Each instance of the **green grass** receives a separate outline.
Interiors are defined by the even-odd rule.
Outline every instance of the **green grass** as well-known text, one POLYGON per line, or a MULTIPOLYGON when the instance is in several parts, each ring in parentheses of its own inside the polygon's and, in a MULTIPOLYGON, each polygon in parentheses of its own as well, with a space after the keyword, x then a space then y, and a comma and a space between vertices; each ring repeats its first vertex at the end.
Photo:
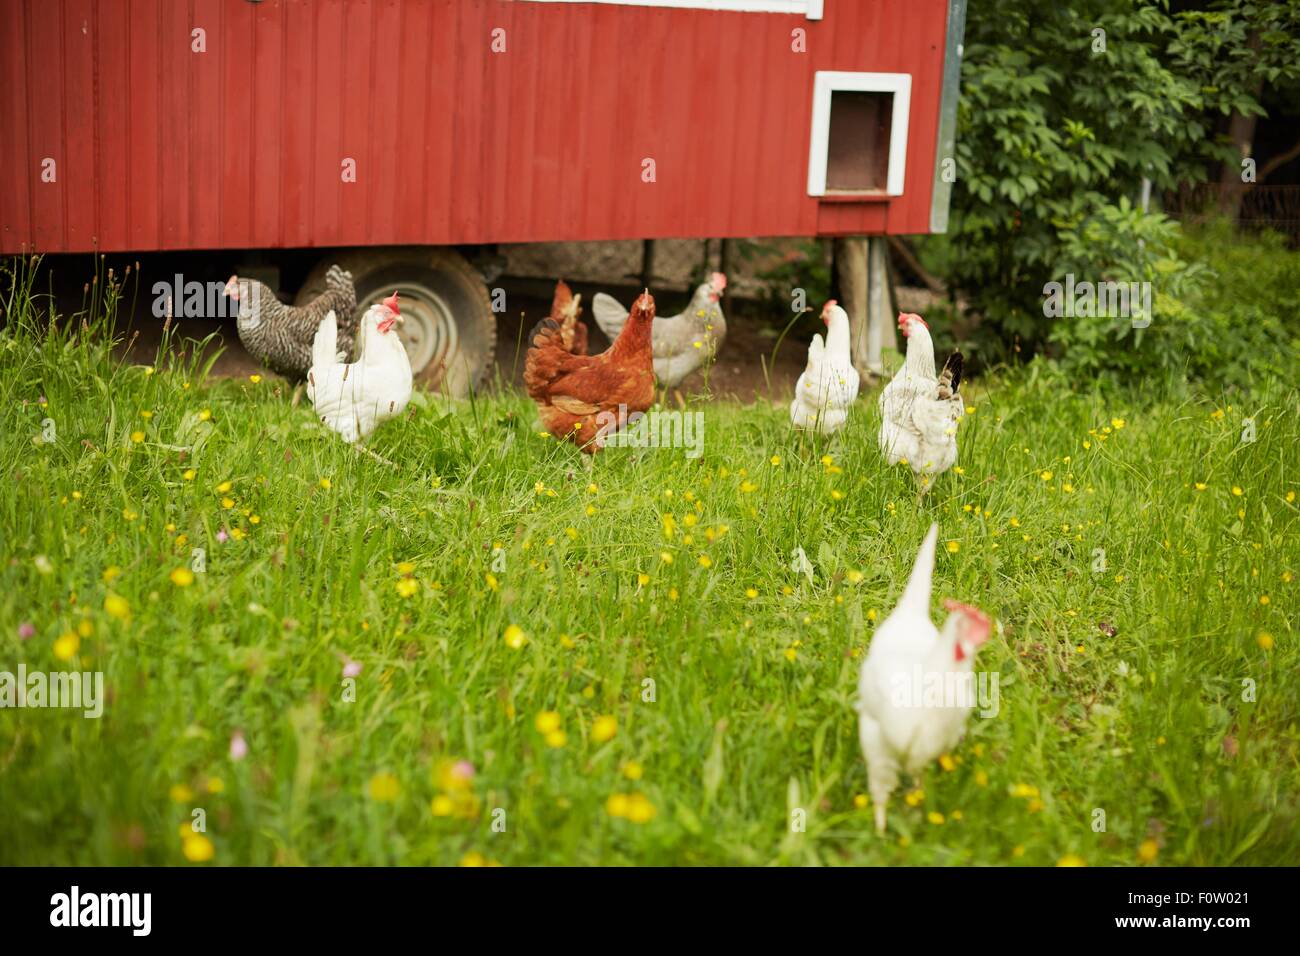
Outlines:
POLYGON ((963 473, 946 475, 918 509, 910 476, 884 466, 874 446, 879 414, 869 393, 844 432, 824 448, 799 441, 781 408, 705 403, 705 454, 693 462, 674 450, 608 452, 592 461, 536 433, 531 403, 516 393, 452 404, 427 396, 370 443, 395 469, 341 444, 276 379, 205 381, 202 368, 161 357, 155 371, 112 358, 104 317, 36 332, 36 307, 20 293, 0 339, 0 668, 103 670, 111 697, 99 721, 55 709, 0 711, 0 864, 186 864, 179 828, 203 807, 216 864, 454 864, 472 853, 503 864, 1052 864, 1073 853, 1091 865, 1133 864, 1148 837, 1165 864, 1283 864, 1297 855, 1297 654, 1295 631, 1300 452, 1295 391, 1133 408, 1034 372, 972 388, 960 436, 963 473), (852 704, 858 665, 876 623, 892 608, 929 521, 942 524, 935 592, 985 607, 999 624, 978 665, 1001 675, 999 716, 972 720, 948 771, 935 764, 919 783, 924 799, 896 794, 887 837, 874 834, 852 704), (607 812, 612 794, 642 794, 640 822, 607 812), (207 570, 182 587, 168 577, 204 547, 207 570), (55 640, 80 626, 87 632, 70 662, 56 658, 55 640), (550 747, 535 720, 558 712, 564 745, 550 747), (362 664, 353 702, 344 701, 344 659, 362 664), (816 567, 812 584, 790 570, 798 546, 816 567), (468 790, 450 780, 450 761, 476 768, 468 790), (598 716, 617 718, 613 739, 593 739, 598 716), (1242 415, 1256 416, 1257 441, 1240 443, 1242 415), (248 741, 246 760, 229 756, 236 730, 248 741), (105 610, 110 593, 126 601, 125 620, 105 610), (57 441, 38 444, 44 419, 54 420, 57 441), (512 624, 527 636, 518 650, 503 638, 512 624), (1094 573, 1095 548, 1105 549, 1106 573, 1094 573))

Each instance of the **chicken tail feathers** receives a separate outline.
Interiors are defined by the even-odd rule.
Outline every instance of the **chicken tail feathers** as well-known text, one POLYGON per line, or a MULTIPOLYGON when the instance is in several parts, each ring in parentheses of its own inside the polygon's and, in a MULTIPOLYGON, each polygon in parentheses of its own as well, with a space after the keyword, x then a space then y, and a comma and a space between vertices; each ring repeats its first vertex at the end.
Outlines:
POLYGON ((523 378, 526 392, 537 402, 548 402, 548 392, 550 384, 558 374, 564 360, 569 354, 564 346, 562 329, 559 323, 549 317, 538 322, 528 334, 523 378))
POLYGON ((629 316, 629 312, 621 306, 617 300, 604 293, 597 293, 592 300, 592 313, 598 325, 611 342, 617 339, 623 328, 629 316))
POLYGON ((329 366, 335 364, 337 357, 337 320, 335 312, 331 309, 321 321, 313 340, 312 351, 312 360, 313 366, 329 366))
POLYGON ((898 603, 898 608, 905 608, 916 613, 928 616, 935 559, 935 552, 938 530, 938 523, 932 523, 919 551, 905 589, 898 603))
MULTIPOLYGON (((954 350, 945 363, 939 377, 941 389, 946 385, 949 390, 950 395, 958 394, 964 368, 964 358, 959 350, 954 350)), ((940 397, 944 397, 941 393, 940 397)))
POLYGON ((352 274, 335 264, 330 266, 326 273, 325 282, 328 289, 350 295, 354 295, 352 274))
POLYGON ((535 324, 528 334, 525 341, 528 348, 538 348, 550 343, 561 331, 559 323, 550 317, 542 319, 535 324))

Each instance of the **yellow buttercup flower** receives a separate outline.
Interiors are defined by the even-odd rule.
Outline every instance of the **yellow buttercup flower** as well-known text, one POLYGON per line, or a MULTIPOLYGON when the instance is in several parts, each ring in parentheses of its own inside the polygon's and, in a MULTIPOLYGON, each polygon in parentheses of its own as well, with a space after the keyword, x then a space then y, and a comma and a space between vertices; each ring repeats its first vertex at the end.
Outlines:
POLYGON ((57 638, 53 646, 53 651, 58 660, 67 661, 76 655, 80 644, 80 638, 77 633, 69 631, 57 638))
POLYGON ((627 814, 627 819, 634 823, 644 823, 654 818, 657 813, 657 809, 643 794, 634 793, 630 795, 627 814))
POLYGON ((419 582, 413 578, 400 578, 395 584, 395 588, 398 594, 404 598, 409 598, 415 595, 419 590, 419 582))
POLYGON ((195 579, 194 573, 189 568, 177 568, 170 572, 169 578, 173 584, 179 587, 186 587, 192 584, 195 579))
POLYGON ((1148 838, 1141 843, 1138 848, 1137 855, 1140 862, 1147 863, 1153 862, 1157 857, 1159 853, 1159 844, 1153 839, 1148 838))
POLYGON ((612 739, 617 733, 617 719, 611 715, 602 715, 593 722, 591 735, 593 740, 598 743, 605 743, 612 739))
POLYGON ((1084 867, 1087 865, 1083 858, 1075 854, 1071 853, 1064 856, 1059 859, 1056 865, 1059 867, 1084 867))
POLYGON ((182 852, 186 859, 192 862, 206 862, 212 860, 215 854, 215 848, 212 842, 206 835, 192 832, 182 840, 182 852))
POLYGON ((394 802, 400 794, 401 788, 399 781, 392 773, 382 772, 373 776, 370 780, 367 787, 369 798, 377 802, 394 802))
POLYGON ((508 647, 517 650, 522 648, 527 642, 527 638, 522 628, 514 624, 510 624, 506 629, 504 633, 504 640, 508 647))
POLYGON ((110 594, 105 597, 104 604, 105 611, 112 617, 120 620, 124 620, 129 617, 130 611, 129 606, 125 599, 115 594, 110 594))

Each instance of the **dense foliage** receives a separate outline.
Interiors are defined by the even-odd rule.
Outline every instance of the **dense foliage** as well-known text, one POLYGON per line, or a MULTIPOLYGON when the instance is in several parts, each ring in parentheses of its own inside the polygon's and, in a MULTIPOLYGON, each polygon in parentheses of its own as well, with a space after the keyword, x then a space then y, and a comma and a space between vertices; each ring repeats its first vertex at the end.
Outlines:
MULTIPOLYGON (((926 258, 969 304, 979 321, 971 348, 988 362, 1010 357, 1012 352, 1051 351, 1079 372, 1114 371, 1129 377, 1180 368, 1232 382, 1243 378, 1242 355, 1229 344, 1214 344, 1224 319, 1233 320, 1232 304, 1216 298, 1214 276, 1225 262, 1205 243, 1179 241, 1179 225, 1140 199, 1145 177, 1154 196, 1185 183, 1202 181, 1225 161, 1234 161, 1233 146, 1214 131, 1228 114, 1258 115, 1260 88, 1294 83, 1300 75, 1300 2, 1266 3, 1220 0, 1201 10, 1171 12, 1166 3, 1129 0, 1081 0, 1067 6, 1048 0, 971 5, 960 102, 957 176, 950 233, 927 243, 926 258), (1073 275, 1078 281, 1149 281, 1155 310, 1150 327, 1136 330, 1128 319, 1050 318, 1044 314, 1044 285, 1073 275)), ((1267 255, 1283 256, 1282 247, 1269 243, 1267 255)))

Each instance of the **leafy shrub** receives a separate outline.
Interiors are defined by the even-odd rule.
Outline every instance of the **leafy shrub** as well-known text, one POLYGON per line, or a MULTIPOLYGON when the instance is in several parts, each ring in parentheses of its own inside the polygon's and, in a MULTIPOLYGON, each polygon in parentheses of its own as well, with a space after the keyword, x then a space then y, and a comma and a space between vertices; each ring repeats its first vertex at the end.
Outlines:
POLYGON ((1079 0, 1066 6, 1050 0, 1012 0, 994 5, 973 5, 968 22, 957 145, 957 172, 949 236, 926 239, 922 257, 968 303, 975 316, 972 350, 989 362, 1040 352, 1060 356, 1078 373, 1116 373, 1127 377, 1184 370, 1201 377, 1218 377, 1235 362, 1221 336, 1212 333, 1197 289, 1208 273, 1197 261, 1205 247, 1181 240, 1175 223, 1135 202, 1145 178, 1155 193, 1204 178, 1207 170, 1233 156, 1231 145, 1212 135, 1219 115, 1260 115, 1259 84, 1285 84, 1300 75, 1300 1, 1266 5, 1245 0, 1213 0, 1205 10, 1170 12, 1167 3, 1136 0, 1079 0), (1150 281, 1158 319, 1146 330, 1133 330, 1129 321, 1063 320, 1044 315, 1043 286, 1072 274, 1080 281, 1150 281))

